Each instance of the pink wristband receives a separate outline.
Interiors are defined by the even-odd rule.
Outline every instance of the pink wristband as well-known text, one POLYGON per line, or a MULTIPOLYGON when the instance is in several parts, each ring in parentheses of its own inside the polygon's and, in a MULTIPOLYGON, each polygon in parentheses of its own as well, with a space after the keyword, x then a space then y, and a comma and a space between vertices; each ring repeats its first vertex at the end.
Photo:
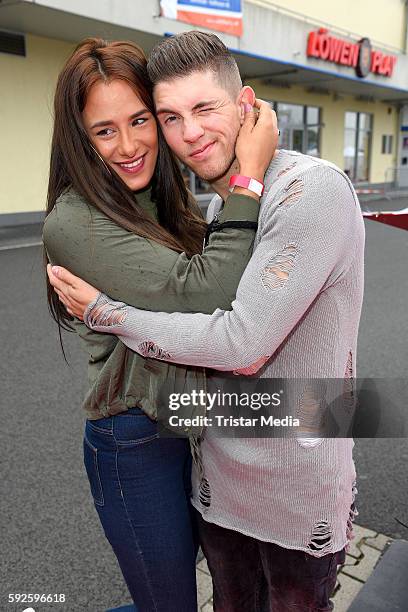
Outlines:
POLYGON ((245 188, 259 196, 262 196, 264 189, 264 184, 261 182, 255 179, 241 175, 234 175, 230 177, 229 186, 231 191, 234 186, 245 188))

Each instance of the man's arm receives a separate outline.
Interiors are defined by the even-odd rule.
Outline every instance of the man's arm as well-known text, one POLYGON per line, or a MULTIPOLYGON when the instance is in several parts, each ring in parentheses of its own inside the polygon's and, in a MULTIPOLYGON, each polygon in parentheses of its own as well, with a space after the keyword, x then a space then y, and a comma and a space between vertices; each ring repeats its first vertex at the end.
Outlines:
POLYGON ((301 175, 302 195, 298 201, 281 205, 270 218, 261 240, 242 277, 231 312, 218 310, 210 316, 203 314, 178 314, 152 313, 129 308, 124 304, 109 304, 106 296, 102 296, 86 321, 93 329, 115 334, 131 348, 143 354, 148 351, 169 361, 214 368, 220 370, 234 370, 249 369, 244 373, 253 373, 269 359, 305 313, 319 293, 340 278, 353 260, 358 242, 357 238, 363 232, 361 212, 347 181, 341 173, 332 168, 319 166, 306 171, 301 175), (94 325, 102 316, 110 313, 104 320, 105 325, 94 325))

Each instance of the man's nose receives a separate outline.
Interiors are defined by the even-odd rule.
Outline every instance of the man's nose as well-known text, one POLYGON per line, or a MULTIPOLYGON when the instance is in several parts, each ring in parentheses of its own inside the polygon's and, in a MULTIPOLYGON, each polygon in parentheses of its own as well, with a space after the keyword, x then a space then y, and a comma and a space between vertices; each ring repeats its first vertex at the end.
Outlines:
POLYGON ((197 120, 192 119, 184 122, 183 129, 183 137, 186 142, 195 142, 204 135, 204 129, 197 120))
POLYGON ((130 159, 134 157, 137 150, 137 143, 132 137, 130 132, 126 130, 120 133, 119 149, 119 153, 124 156, 130 159))

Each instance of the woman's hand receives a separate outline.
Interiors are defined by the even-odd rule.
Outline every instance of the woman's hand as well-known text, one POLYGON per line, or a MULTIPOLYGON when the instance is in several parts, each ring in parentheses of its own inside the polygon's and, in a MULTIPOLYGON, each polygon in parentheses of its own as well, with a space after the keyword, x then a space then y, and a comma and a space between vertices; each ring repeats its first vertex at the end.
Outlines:
POLYGON ((279 135, 276 114, 267 102, 255 98, 254 108, 247 105, 245 112, 244 122, 240 130, 236 144, 235 150, 237 159, 239 163, 241 174, 256 179, 262 183, 264 180, 264 175, 269 165, 277 147, 279 135))
POLYGON ((47 268, 48 277, 51 284, 58 295, 60 300, 66 308, 67 312, 78 319, 83 320, 83 316, 86 309, 89 304, 96 299, 100 292, 88 283, 77 277, 63 267, 57 266, 52 266, 48 263, 47 268))

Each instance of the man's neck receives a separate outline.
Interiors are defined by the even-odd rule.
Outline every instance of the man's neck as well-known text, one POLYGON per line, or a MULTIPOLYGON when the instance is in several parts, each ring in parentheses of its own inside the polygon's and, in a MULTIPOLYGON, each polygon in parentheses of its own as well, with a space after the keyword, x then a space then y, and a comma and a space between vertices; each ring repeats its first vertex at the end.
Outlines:
MULTIPOLYGON (((235 174, 240 174, 240 169, 239 164, 237 159, 235 159, 226 173, 226 174, 214 181, 209 183, 216 193, 225 201, 229 194, 229 181, 231 177, 235 174)), ((271 163, 279 154, 279 150, 276 150, 274 154, 271 159, 271 163)))
POLYGON ((226 173, 221 177, 214 181, 209 183, 216 193, 225 201, 229 194, 229 183, 230 177, 234 175, 239 173, 239 167, 238 160, 235 158, 233 162, 226 173))

